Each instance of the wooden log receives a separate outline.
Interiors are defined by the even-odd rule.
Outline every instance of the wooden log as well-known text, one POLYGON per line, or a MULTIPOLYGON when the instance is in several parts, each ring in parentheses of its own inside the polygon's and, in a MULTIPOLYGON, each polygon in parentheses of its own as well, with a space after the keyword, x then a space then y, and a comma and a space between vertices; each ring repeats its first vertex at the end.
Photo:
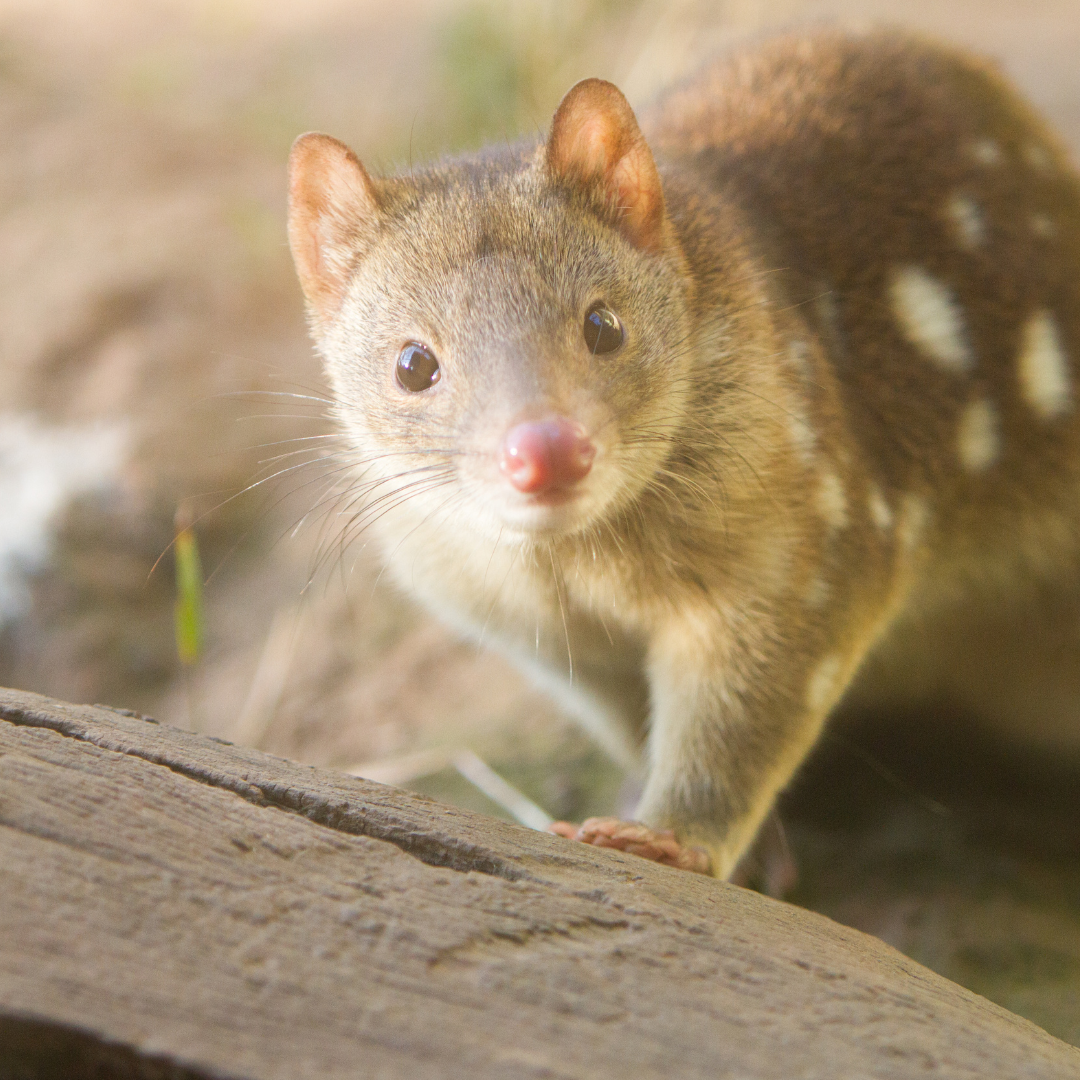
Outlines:
POLYGON ((877 940, 816 915, 742 889, 491 820, 389 787, 278 759, 104 708, 69 705, 31 694, 0 690, 0 1077, 384 1078, 605 1077, 853 1078, 1080 1078, 1080 1051, 920 966, 877 940))

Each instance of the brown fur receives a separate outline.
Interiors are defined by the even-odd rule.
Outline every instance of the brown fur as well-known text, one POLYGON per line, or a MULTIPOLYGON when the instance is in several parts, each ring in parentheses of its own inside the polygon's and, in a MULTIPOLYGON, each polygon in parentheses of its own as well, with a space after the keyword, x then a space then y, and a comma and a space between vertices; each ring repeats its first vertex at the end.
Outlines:
MULTIPOLYGON (((564 99, 546 146, 494 150, 405 177, 371 181, 339 142, 307 135, 293 154, 290 238, 358 473, 354 498, 381 539, 397 579, 465 631, 494 641, 535 674, 625 762, 646 745, 647 782, 638 816, 710 851, 714 873, 727 876, 846 689, 871 702, 911 697, 908 672, 933 672, 916 692, 975 695, 989 642, 1010 657, 1007 636, 978 633, 1012 606, 1038 621, 1037 589, 1076 595, 1080 444, 1072 382, 1080 341, 1080 187, 1055 141, 1002 80, 981 64, 905 36, 825 34, 783 39, 710 68, 667 96, 644 117, 645 143, 621 94, 592 79, 564 99), (581 422, 599 451, 577 499, 529 525, 515 513, 496 464, 499 440, 514 422, 555 411, 581 422), (392 381, 396 354, 407 340, 424 340, 440 359, 443 376, 433 391, 407 395, 392 381), (582 313, 601 297, 628 327, 627 345, 612 357, 591 357, 581 343, 582 313), (1034 384, 1018 374, 1019 353, 1033 339, 1034 384)), ((1039 669, 1041 699, 1056 703, 1054 732, 1080 729, 1080 701, 1055 688, 1080 684, 1075 652, 1039 669)), ((1067 622, 1080 608, 1066 601, 1054 620, 1067 622)))

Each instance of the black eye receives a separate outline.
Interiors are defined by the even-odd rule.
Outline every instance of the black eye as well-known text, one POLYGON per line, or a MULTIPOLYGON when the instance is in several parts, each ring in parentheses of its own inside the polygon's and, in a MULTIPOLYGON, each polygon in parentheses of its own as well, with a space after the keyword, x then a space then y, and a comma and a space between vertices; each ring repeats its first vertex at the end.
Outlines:
POLYGON ((406 390, 415 393, 425 391, 439 381, 440 375, 439 363, 432 352, 422 344, 411 342, 404 347, 399 355, 396 367, 397 382, 406 390))
POLYGON ((624 340, 624 332, 621 324, 616 315, 602 304, 596 304, 591 307, 586 315, 583 329, 585 342, 594 355, 611 353, 620 348, 624 340))

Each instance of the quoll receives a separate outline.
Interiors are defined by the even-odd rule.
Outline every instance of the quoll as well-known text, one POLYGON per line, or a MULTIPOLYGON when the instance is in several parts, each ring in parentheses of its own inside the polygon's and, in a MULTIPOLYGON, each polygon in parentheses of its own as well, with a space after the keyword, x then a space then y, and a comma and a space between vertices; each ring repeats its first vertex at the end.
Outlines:
POLYGON ((621 761, 645 769, 637 823, 598 818, 557 832, 728 877, 841 698, 877 709, 944 697, 1048 747, 1080 738, 1080 434, 1076 385, 1080 346, 1080 184, 1059 141, 990 64, 905 34, 827 31, 781 38, 710 65, 637 118, 613 84, 589 78, 566 93, 545 139, 486 149, 397 176, 374 179, 345 145, 323 134, 302 135, 291 152, 289 234, 317 348, 325 360, 353 478, 346 498, 378 537, 397 582, 463 632, 497 645, 543 685, 621 761))

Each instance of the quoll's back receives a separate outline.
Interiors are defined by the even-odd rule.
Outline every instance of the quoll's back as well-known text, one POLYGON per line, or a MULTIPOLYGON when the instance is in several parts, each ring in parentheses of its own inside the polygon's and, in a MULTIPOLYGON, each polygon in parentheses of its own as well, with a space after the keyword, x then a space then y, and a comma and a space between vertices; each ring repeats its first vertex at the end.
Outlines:
MULTIPOLYGON (((701 171, 747 214, 773 277, 771 302, 798 310, 790 331, 798 365, 807 351, 803 334, 820 349, 829 370, 805 366, 809 423, 795 440, 822 477, 822 504, 863 503, 854 523, 895 538, 921 567, 905 597, 905 614, 881 653, 863 668, 867 690, 887 670, 894 685, 874 687, 895 701, 951 691, 1001 725, 1051 743, 1080 739, 1080 651, 1074 598, 1080 538, 1080 424, 1077 419, 1075 377, 1080 334, 1080 183, 1059 140, 991 65, 902 36, 881 34, 865 38, 836 35, 779 41, 761 52, 721 63, 655 108, 646 127, 654 149, 701 171), (839 445, 829 445, 827 434, 838 409, 839 445)), ((813 598, 859 582, 850 562, 874 545, 856 530, 837 538, 813 598)), ((902 557, 885 568, 902 579, 908 576, 902 557)))
POLYGON ((842 696, 876 706, 946 697, 1045 743, 1080 742, 1080 435, 1073 382, 1080 337, 1080 185, 1059 144, 990 67, 909 37, 828 33, 783 39, 717 64, 666 96, 645 116, 644 135, 615 87, 591 79, 569 91, 546 142, 449 162, 416 177, 373 181, 345 148, 324 136, 304 136, 293 151, 290 241, 360 475, 353 496, 367 501, 399 580, 461 627, 493 637, 627 761, 644 742, 647 779, 637 826, 604 819, 560 832, 726 876, 842 696))
POLYGON ((1079 338, 1080 186, 1059 142, 989 67, 897 36, 866 39, 831 37, 780 43, 760 54, 723 65, 689 88, 672 94, 648 119, 652 147, 707 173, 715 186, 745 209, 769 269, 776 269, 775 295, 798 308, 837 377, 848 428, 887 496, 934 488, 943 514, 974 497, 1015 514, 1032 508, 1032 485, 1050 485, 1035 501, 1039 518, 1056 498, 1075 508, 1078 469, 1071 352, 1079 338))

